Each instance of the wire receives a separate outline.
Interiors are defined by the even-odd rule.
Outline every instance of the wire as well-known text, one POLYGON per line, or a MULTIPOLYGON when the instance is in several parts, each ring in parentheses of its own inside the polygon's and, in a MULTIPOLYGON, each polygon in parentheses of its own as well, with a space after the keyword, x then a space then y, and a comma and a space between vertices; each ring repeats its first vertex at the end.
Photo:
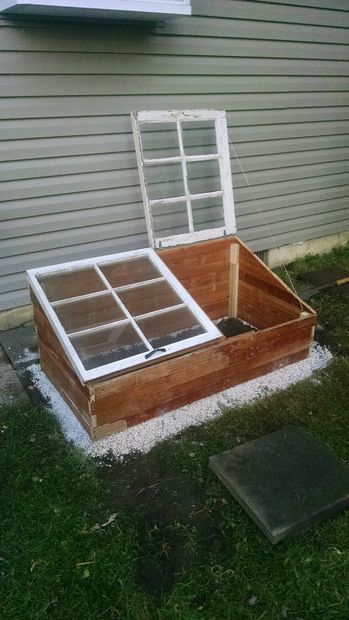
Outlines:
MULTIPOLYGON (((240 168, 246 184, 250 190, 254 201, 263 220, 263 224, 267 231, 272 243, 273 249, 279 253, 280 252, 279 248, 276 244, 275 238, 272 233, 268 222, 257 198, 254 189, 251 185, 249 181, 239 157, 232 142, 229 139, 229 143, 240 168)), ((281 265, 284 271, 289 283, 291 288, 298 299, 298 294, 290 274, 282 260, 280 261, 281 265)), ((301 302, 300 304, 301 308, 303 309, 301 302)))

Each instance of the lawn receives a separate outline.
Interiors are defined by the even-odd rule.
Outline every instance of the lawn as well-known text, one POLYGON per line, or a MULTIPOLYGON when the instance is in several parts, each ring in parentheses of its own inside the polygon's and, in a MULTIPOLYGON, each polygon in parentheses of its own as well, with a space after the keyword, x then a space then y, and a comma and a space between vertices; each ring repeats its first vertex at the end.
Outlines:
MULTIPOLYGON (((44 410, 2 408, 0 415, 0 620, 62 619, 66 620, 99 619, 261 620, 293 619, 304 620, 349 620, 349 510, 309 531, 272 547, 208 468, 208 456, 291 423, 309 429, 319 440, 332 447, 342 459, 349 461, 349 358, 349 296, 331 297, 324 293, 312 300, 322 323, 337 340, 338 354, 332 364, 312 378, 283 392, 271 395, 251 405, 228 411, 216 421, 184 432, 176 438, 159 444, 147 455, 134 455, 120 464, 110 459, 94 461, 65 443, 54 419, 44 410)), ((321 257, 304 259, 289 266, 293 278, 302 270, 324 265, 340 264, 349 268, 349 250, 348 246, 321 257)))

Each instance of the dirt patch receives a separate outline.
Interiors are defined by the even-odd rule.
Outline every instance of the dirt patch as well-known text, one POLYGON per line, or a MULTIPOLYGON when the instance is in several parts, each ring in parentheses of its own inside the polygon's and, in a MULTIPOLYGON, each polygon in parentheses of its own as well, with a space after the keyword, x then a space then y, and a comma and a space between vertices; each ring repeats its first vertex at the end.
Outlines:
POLYGON ((195 482, 182 471, 161 471, 161 464, 152 453, 132 459, 129 463, 120 464, 113 461, 108 462, 109 467, 101 468, 101 475, 111 491, 112 496, 123 511, 129 514, 137 529, 139 550, 136 570, 138 582, 142 588, 154 596, 161 596, 170 590, 175 579, 183 572, 198 564, 207 553, 224 553, 225 546, 223 537, 217 525, 219 521, 218 516, 206 507, 206 496, 204 486, 195 482))

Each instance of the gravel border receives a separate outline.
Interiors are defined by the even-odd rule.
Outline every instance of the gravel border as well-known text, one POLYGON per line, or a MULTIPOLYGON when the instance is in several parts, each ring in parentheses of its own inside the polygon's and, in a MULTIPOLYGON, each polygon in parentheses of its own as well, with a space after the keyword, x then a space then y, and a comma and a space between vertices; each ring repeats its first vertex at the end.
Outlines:
POLYGON ((93 443, 73 413, 66 404, 43 372, 38 364, 34 364, 28 367, 33 384, 47 402, 49 411, 58 419, 65 438, 84 450, 92 456, 101 456, 110 451, 117 459, 122 460, 125 455, 137 452, 147 453, 160 441, 174 436, 183 430, 191 426, 197 426, 218 417, 229 407, 237 407, 279 390, 285 389, 289 386, 309 377, 316 371, 327 366, 333 357, 331 352, 326 348, 314 342, 309 357, 303 361, 287 366, 268 374, 246 382, 163 415, 93 443))

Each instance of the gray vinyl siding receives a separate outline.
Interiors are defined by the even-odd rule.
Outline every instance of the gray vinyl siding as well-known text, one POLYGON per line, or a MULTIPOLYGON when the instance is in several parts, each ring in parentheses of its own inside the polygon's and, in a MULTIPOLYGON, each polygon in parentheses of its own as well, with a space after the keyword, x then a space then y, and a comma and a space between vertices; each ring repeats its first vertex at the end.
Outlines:
POLYGON ((239 236, 256 251, 349 230, 349 0, 291 0, 285 1, 193 0, 193 17, 176 18, 157 25, 137 25, 0 19, 0 175, 1 181, 0 310, 29 302, 24 269, 146 246, 148 244, 129 117, 131 109, 218 108, 228 111, 229 134, 253 189, 252 194, 233 155, 232 166, 239 236))

